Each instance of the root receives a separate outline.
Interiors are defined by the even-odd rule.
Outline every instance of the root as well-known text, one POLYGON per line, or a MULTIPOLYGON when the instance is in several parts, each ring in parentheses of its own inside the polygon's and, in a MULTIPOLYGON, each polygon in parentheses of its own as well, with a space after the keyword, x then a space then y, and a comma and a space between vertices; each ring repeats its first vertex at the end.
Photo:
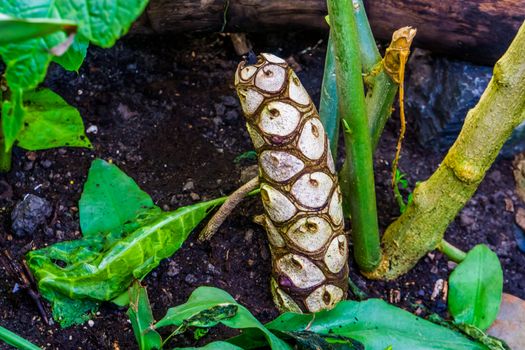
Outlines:
POLYGON ((198 240, 201 242, 208 240, 214 235, 222 224, 231 213, 244 198, 252 191, 256 189, 259 185, 259 180, 258 176, 252 179, 234 191, 222 205, 208 222, 204 229, 200 232, 198 240))

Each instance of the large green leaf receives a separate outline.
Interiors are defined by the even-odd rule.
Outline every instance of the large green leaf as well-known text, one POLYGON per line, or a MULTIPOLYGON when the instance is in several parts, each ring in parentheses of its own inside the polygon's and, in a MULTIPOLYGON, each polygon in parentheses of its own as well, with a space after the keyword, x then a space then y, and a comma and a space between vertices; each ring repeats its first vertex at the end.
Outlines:
MULTIPOLYGON (((159 264, 161 260, 170 256, 179 249, 190 233, 209 212, 212 208, 225 201, 225 197, 180 208, 171 212, 163 212, 158 206, 141 211, 122 227, 112 229, 108 232, 91 233, 82 239, 58 243, 48 247, 29 252, 27 256, 27 262, 35 277, 41 294, 53 304, 53 316, 65 326, 85 320, 84 311, 93 309, 93 303, 110 300, 122 294, 135 279, 141 279, 159 264)), ((118 179, 122 179, 112 166, 104 166, 90 174, 100 179, 111 179, 111 174, 118 179)), ((123 192, 120 199, 107 197, 108 200, 116 200, 115 205, 127 205, 126 201, 135 199, 126 197, 123 192)), ((97 215, 91 215, 92 220, 98 221, 113 213, 97 211, 97 215)), ((97 166, 104 165, 101 161, 96 161, 97 166)), ((96 187, 96 182, 89 178, 92 184, 96 187)))
MULTIPOLYGON (((12 16, 20 18, 46 18, 68 20, 78 23, 78 33, 72 46, 73 52, 65 54, 64 58, 58 58, 54 60, 69 70, 77 70, 85 56, 86 49, 89 42, 102 47, 111 47, 118 38, 127 32, 131 24, 143 11, 148 1, 144 0, 65 0, 61 1, 47 0, 5 0, 0 2, 0 12, 12 16)), ((0 54, 7 66, 6 73, 6 78, 11 88, 17 87, 27 90, 34 89, 44 78, 49 63, 53 57, 49 50, 66 40, 66 34, 62 32, 57 32, 41 38, 24 41, 19 43, 0 46, 0 54)))
POLYGON ((467 255, 464 261, 459 264, 451 274, 449 280, 449 287, 448 302, 449 310, 457 323, 464 323, 473 325, 483 330, 487 329, 497 317, 502 297, 503 281, 503 272, 497 255, 484 245, 476 245, 467 255))
POLYGON ((217 341, 210 343, 202 347, 201 347, 174 348, 177 350, 243 350, 242 348, 223 341, 217 341))
POLYGON ((4 15, 0 13, 0 45, 15 43, 26 40, 40 37, 60 31, 76 31, 76 26, 75 22, 65 20, 45 18, 23 19, 4 15))
POLYGON ((130 306, 127 312, 130 319, 135 336, 140 350, 162 349, 162 340, 160 334, 150 327, 155 323, 153 316, 146 289, 140 285, 140 282, 135 281, 129 289, 130 306))
POLYGON ((11 100, 7 100, 2 103, 1 114, 2 131, 4 139, 4 152, 9 152, 17 138, 22 128, 26 112, 22 103, 23 94, 21 89, 16 88, 11 90, 11 100))
POLYGON ((108 232, 122 229, 124 225, 133 219, 140 213, 155 206, 149 195, 140 189, 131 177, 128 176, 116 166, 100 159, 96 159, 92 163, 79 204, 80 226, 84 237, 92 236, 102 232, 108 232))
MULTIPOLYGON (((318 312, 315 316, 302 314, 286 313, 266 325, 267 329, 283 332, 294 332, 306 330, 322 335, 339 336, 347 337, 358 341, 364 345, 366 350, 383 350, 390 346, 394 349, 427 350, 482 350, 487 348, 471 341, 464 336, 449 329, 427 321, 378 299, 371 299, 362 302, 348 301, 340 302, 333 310, 318 312)), ((239 337, 232 339, 231 342, 246 349, 255 349, 263 344, 256 333, 247 332, 239 337)))
POLYGON ((19 146, 28 150, 39 150, 65 146, 76 147, 85 147, 92 148, 91 144, 84 131, 84 125, 81 117, 77 109, 66 103, 59 95, 48 89, 28 92, 24 92, 24 103, 26 111, 24 119, 24 126, 17 137, 19 146))
POLYGON ((273 350, 291 350, 291 347, 273 334, 260 323, 246 308, 235 301, 232 296, 223 290, 211 287, 198 287, 191 295, 186 303, 169 309, 165 317, 156 323, 154 327, 158 328, 171 325, 180 326, 189 319, 198 315, 204 311, 219 306, 236 305, 238 308, 237 313, 233 317, 220 320, 221 323, 229 327, 237 329, 255 329, 265 337, 273 350))

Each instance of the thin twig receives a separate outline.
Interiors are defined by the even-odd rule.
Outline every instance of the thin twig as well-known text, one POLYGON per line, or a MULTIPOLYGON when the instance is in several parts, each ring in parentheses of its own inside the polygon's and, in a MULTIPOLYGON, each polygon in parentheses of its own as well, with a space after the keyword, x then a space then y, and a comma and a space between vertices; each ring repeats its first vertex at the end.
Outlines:
POLYGON ((199 235, 199 241, 203 242, 210 239, 216 232, 222 224, 231 213, 236 206, 248 195, 248 193, 256 189, 259 185, 259 180, 258 176, 252 179, 245 184, 240 187, 230 195, 209 221, 205 227, 199 235))
POLYGON ((24 259, 21 265, 13 258, 7 250, 4 250, 0 256, 0 261, 5 268, 9 275, 16 279, 21 289, 25 289, 36 305, 41 316, 46 325, 51 325, 50 321, 47 316, 47 312, 42 302, 41 296, 37 289, 37 285, 24 259))

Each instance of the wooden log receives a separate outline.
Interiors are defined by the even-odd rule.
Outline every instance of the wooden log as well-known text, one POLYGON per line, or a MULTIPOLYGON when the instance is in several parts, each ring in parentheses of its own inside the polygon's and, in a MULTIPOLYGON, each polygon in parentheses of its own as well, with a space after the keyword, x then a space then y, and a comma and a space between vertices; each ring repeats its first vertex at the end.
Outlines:
MULTIPOLYGON (((525 17, 525 0, 365 0, 366 9, 376 38, 380 40, 389 41, 394 30, 409 25, 418 28, 415 46, 480 63, 492 64, 504 53, 525 17)), ((157 33, 202 32, 260 32, 307 29, 328 30, 324 17, 327 13, 326 0, 151 0, 146 13, 149 25, 157 33)))

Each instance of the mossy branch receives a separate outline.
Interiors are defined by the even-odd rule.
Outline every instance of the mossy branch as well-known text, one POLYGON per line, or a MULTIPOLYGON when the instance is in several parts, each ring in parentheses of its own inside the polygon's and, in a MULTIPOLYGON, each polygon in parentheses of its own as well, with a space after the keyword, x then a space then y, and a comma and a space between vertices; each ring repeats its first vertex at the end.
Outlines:
POLYGON ((383 253, 382 260, 378 268, 366 276, 378 279, 394 279, 410 270, 427 252, 436 248, 443 238, 445 230, 457 214, 474 193, 505 142, 517 126, 525 120, 525 22, 506 53, 495 65, 492 79, 477 105, 468 113, 462 131, 437 170, 428 180, 418 185, 414 192, 413 201, 408 206, 406 211, 387 229, 382 239, 383 253))

